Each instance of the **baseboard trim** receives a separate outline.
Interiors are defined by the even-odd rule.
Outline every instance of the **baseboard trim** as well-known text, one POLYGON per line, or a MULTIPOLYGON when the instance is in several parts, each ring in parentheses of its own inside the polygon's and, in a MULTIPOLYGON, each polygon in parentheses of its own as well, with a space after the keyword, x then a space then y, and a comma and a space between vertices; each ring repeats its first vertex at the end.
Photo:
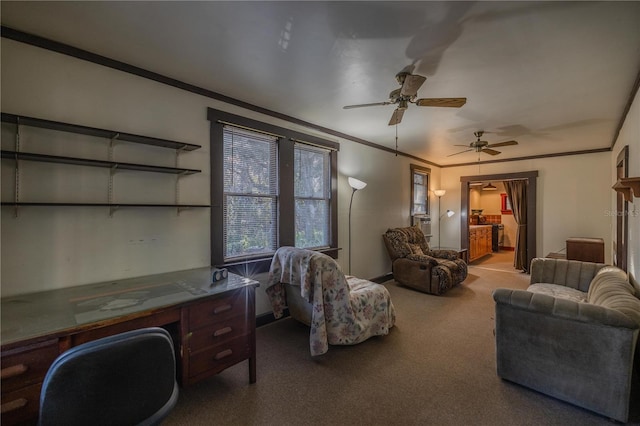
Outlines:
POLYGON ((256 327, 259 327, 281 320, 290 316, 289 309, 285 308, 283 312, 283 316, 280 318, 276 318, 272 312, 261 314, 256 316, 256 327))
POLYGON ((394 278, 392 273, 387 273, 387 274, 377 277, 373 278, 368 281, 371 281, 380 284, 393 279, 394 278))

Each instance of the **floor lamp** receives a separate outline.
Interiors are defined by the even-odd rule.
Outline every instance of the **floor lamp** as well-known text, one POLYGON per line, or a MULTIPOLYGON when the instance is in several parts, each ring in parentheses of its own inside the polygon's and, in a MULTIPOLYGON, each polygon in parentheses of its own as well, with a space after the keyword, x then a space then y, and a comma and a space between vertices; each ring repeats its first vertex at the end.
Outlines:
POLYGON ((356 191, 365 188, 367 184, 364 182, 359 180, 352 177, 348 177, 348 182, 352 189, 351 198, 349 208, 349 217, 348 228, 349 226, 348 234, 349 254, 348 273, 351 274, 351 214, 353 198, 356 191))
POLYGON ((442 189, 437 189, 433 191, 434 193, 438 198, 438 219, 439 217, 438 224, 438 248, 439 250, 441 246, 440 235, 440 229, 441 229, 440 225, 441 219, 440 211, 441 197, 446 194, 446 190, 442 189))

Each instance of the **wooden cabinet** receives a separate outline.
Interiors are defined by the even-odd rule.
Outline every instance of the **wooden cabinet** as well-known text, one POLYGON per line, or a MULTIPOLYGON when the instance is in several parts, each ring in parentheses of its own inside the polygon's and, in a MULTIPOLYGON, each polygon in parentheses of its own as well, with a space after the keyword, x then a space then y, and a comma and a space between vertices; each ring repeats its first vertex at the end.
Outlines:
POLYGON ((470 226, 469 231, 469 263, 488 254, 492 253, 492 225, 479 225, 477 226, 470 226))
POLYGON ((2 424, 14 424, 23 422, 37 416, 39 407, 39 400, 42 383, 50 365, 59 354, 57 338, 44 341, 2 352, 0 376, 2 382, 1 401, 1 408, 0 408, 2 424))
POLYGON ((89 341, 135 329, 157 326, 168 330, 174 342, 179 384, 186 386, 216 374, 237 363, 248 360, 250 384, 256 382, 255 319, 255 292, 258 282, 231 273, 227 279, 211 284, 211 267, 191 270, 31 294, 2 299, 1 313, 3 326, 1 360, 1 422, 3 426, 36 421, 39 409, 39 398, 43 380, 52 362, 65 350, 89 341), (99 303, 123 296, 127 301, 144 293, 149 295, 135 308, 119 310, 110 317, 105 317, 99 303), (95 304, 97 311, 80 310, 80 305, 95 304))
POLYGON ((208 300, 189 307, 186 313, 187 320, 182 323, 185 338, 183 342, 183 348, 186 352, 183 362, 184 370, 183 383, 188 384, 217 373, 228 367, 246 359, 250 359, 250 382, 255 383, 255 359, 251 357, 255 350, 255 313, 254 292, 247 289, 242 289, 226 293, 212 300, 208 300))

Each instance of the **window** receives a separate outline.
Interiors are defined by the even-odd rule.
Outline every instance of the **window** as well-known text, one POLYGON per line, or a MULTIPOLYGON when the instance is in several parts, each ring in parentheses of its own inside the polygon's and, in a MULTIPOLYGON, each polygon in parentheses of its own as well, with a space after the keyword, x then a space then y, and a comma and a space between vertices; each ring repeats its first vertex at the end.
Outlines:
POLYGON ((295 246, 304 248, 321 249, 331 255, 337 255, 337 154, 340 144, 309 135, 217 110, 207 109, 210 122, 211 206, 211 264, 235 268, 240 274, 249 261, 255 262, 251 272, 267 271, 273 253, 281 246, 295 246))
POLYGON ((411 216, 429 214, 428 194, 430 169, 412 164, 410 165, 411 171, 411 216))
POLYGON ((317 248, 329 246, 329 213, 331 200, 329 166, 329 150, 307 146, 303 144, 296 144, 294 154, 295 233, 295 246, 303 248, 317 248))
POLYGON ((502 193, 500 194, 501 198, 501 213, 505 215, 512 214, 513 214, 512 209, 511 203, 506 193, 502 193))
POLYGON ((223 154, 224 160, 224 184, 223 209, 224 215, 224 255, 225 261, 240 256, 248 256, 275 252, 277 245, 277 171, 276 138, 269 136, 224 125, 223 154))

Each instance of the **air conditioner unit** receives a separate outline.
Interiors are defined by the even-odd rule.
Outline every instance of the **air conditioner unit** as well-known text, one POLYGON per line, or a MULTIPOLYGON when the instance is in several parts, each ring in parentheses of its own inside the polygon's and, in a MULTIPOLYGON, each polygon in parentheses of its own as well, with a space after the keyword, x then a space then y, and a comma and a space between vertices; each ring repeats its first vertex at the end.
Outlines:
POLYGON ((416 227, 416 225, 420 227, 426 238, 427 242, 430 242, 430 238, 432 237, 431 228, 431 217, 428 215, 422 214, 412 216, 412 225, 416 227))

